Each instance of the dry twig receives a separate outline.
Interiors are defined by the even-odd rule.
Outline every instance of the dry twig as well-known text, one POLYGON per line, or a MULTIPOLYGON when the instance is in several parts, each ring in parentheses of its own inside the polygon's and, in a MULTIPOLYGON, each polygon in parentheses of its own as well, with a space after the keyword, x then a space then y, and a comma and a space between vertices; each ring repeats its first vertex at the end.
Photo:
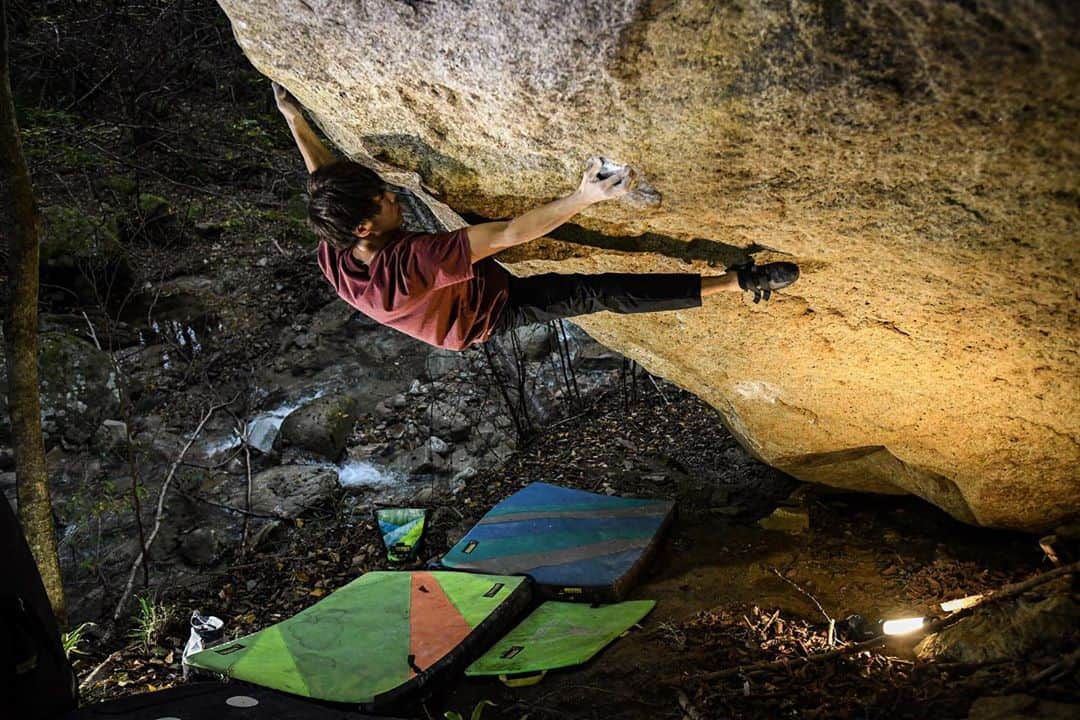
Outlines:
POLYGON ((132 565, 125 588, 118 602, 113 614, 113 620, 118 621, 130 597, 136 573, 145 556, 146 556, 160 529, 164 511, 165 497, 177 470, 187 452, 201 433, 202 429, 216 411, 229 403, 212 405, 203 417, 187 442, 174 461, 159 492, 153 528, 138 556, 132 565))
POLYGON ((792 586, 802 594, 811 600, 831 626, 834 622, 833 618, 826 612, 821 604, 813 595, 796 583, 785 576, 775 567, 770 567, 771 572, 785 582, 792 586))
POLYGON ((680 690, 677 693, 678 702, 684 714, 684 719, 693 720, 702 720, 702 715, 690 701, 686 693, 680 690))
POLYGON ((111 653, 108 657, 96 666, 86 676, 79 684, 79 688, 80 690, 88 685, 99 672, 108 664, 115 659, 127 649, 124 647, 111 653))

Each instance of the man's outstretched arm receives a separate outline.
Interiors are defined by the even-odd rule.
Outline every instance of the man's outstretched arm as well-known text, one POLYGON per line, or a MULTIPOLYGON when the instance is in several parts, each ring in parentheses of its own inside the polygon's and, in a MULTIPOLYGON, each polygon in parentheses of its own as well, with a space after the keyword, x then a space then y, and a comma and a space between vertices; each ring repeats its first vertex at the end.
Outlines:
POLYGON ((273 88, 277 106, 287 122, 294 139, 302 155, 309 174, 337 160, 332 152, 326 148, 305 119, 299 102, 282 86, 274 81, 273 88))
POLYGON ((601 166, 600 158, 592 158, 577 189, 572 194, 531 210, 509 221, 493 222, 469 226, 468 233, 473 263, 503 250, 544 236, 590 205, 606 200, 617 198, 628 192, 633 180, 633 171, 627 167, 603 180, 596 178, 601 166))

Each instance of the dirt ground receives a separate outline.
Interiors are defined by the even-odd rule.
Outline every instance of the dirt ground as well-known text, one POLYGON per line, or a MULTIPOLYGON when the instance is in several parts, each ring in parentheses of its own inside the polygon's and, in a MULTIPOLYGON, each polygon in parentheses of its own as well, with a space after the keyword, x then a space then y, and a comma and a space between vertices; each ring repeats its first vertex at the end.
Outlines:
MULTIPOLYGON (((804 666, 799 656, 828 649, 826 616, 838 621, 838 642, 845 642, 843 619, 856 612, 871 620, 932 612, 940 601, 992 589, 1049 568, 1033 537, 973 529, 916 499, 832 494, 798 484, 746 456, 703 402, 669 385, 659 384, 630 403, 614 389, 585 414, 546 431, 499 470, 472 478, 457 496, 436 499, 422 561, 437 558, 492 505, 534 479, 631 496, 675 498, 679 517, 631 599, 656 599, 656 609, 637 627, 583 667, 552 673, 535 687, 509 689, 497 681, 460 681, 430 700, 424 710, 438 718, 448 708, 468 715, 481 700, 494 701, 483 717, 647 718, 716 717, 749 718, 794 717, 964 717, 974 698, 1015 685, 1049 698, 1076 697, 1073 679, 1028 687, 1025 680, 1060 658, 1060 648, 1046 648, 1046 656, 983 666, 938 665, 914 662, 909 643, 894 643, 881 650, 804 666), (807 510, 809 529, 798 534, 763 529, 755 523, 780 503, 807 510), (789 668, 713 681, 698 679, 707 673, 784 657, 791 660, 789 668)), ((178 682, 186 616, 194 608, 226 618, 231 638, 286 618, 366 571, 387 568, 369 510, 345 497, 318 518, 282 532, 257 553, 234 560, 227 574, 209 575, 162 598, 176 613, 167 638, 148 654, 131 644, 118 651, 89 685, 88 697, 103 698, 166 687, 178 682)), ((100 648, 77 662, 83 678, 116 648, 100 648)))

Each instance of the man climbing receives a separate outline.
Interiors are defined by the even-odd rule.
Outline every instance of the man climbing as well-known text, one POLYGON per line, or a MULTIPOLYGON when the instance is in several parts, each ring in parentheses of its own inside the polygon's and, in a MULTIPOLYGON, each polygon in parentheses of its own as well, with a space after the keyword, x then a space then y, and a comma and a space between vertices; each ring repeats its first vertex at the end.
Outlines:
POLYGON ((598 158, 591 159, 577 189, 571 194, 506 221, 483 223, 444 233, 416 233, 402 230, 403 217, 398 199, 375 172, 354 162, 337 160, 313 132, 295 98, 275 82, 275 98, 309 170, 309 223, 320 239, 317 262, 340 297, 370 318, 437 347, 459 351, 517 326, 603 311, 626 313, 666 311, 701 306, 701 297, 722 292, 752 291, 756 300, 797 280, 798 266, 785 262, 746 267, 714 277, 694 274, 542 274, 518 279, 490 257, 501 250, 542 237, 590 205, 624 196, 633 184, 633 171, 626 167, 606 178, 597 177, 602 166, 598 158))

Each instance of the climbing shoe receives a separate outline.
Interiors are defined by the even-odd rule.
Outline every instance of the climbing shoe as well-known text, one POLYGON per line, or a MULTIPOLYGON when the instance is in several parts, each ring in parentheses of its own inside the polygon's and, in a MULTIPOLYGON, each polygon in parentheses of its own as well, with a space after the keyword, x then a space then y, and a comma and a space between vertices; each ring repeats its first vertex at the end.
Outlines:
POLYGON ((736 268, 739 285, 743 290, 753 293, 753 303, 759 303, 762 299, 769 301, 772 291, 784 288, 790 285, 798 279, 800 272, 798 266, 789 262, 775 262, 756 266, 752 260, 747 264, 736 268))

